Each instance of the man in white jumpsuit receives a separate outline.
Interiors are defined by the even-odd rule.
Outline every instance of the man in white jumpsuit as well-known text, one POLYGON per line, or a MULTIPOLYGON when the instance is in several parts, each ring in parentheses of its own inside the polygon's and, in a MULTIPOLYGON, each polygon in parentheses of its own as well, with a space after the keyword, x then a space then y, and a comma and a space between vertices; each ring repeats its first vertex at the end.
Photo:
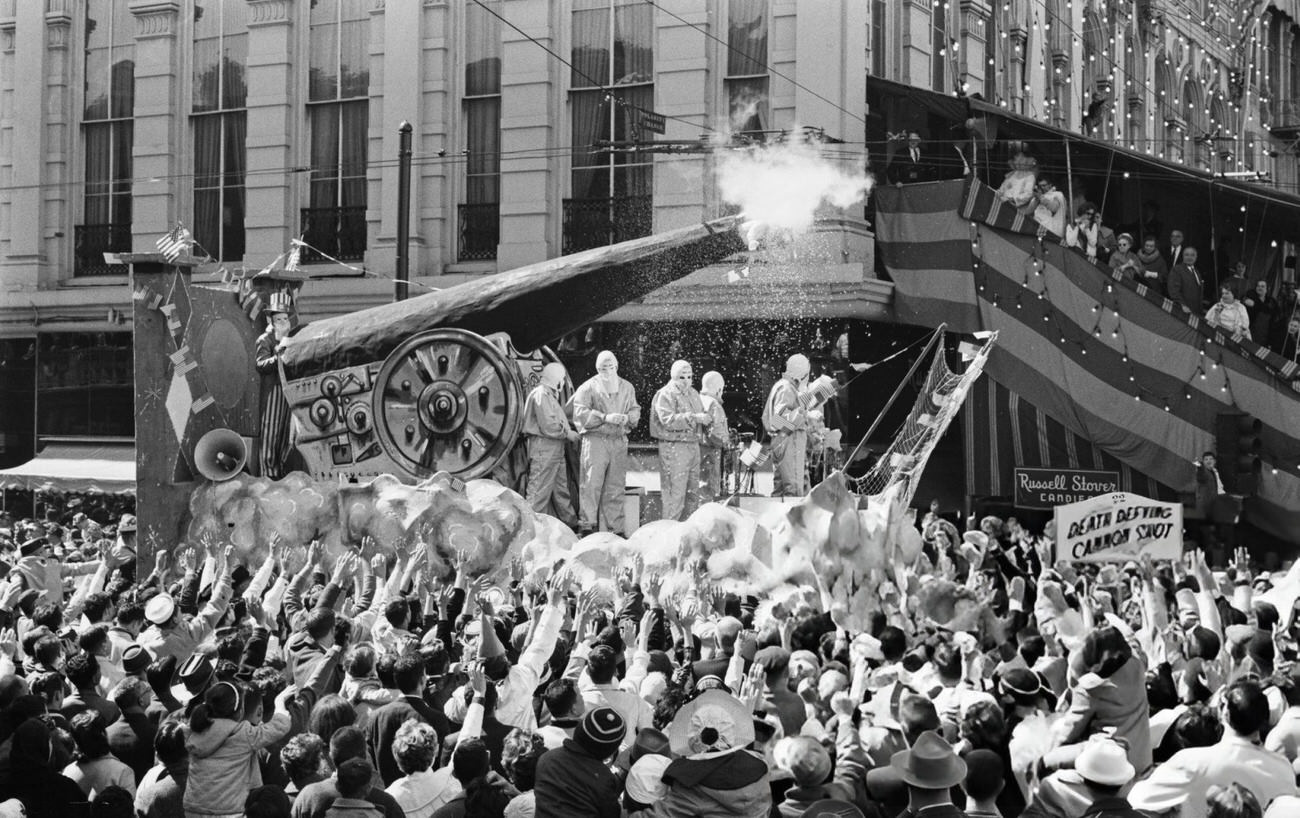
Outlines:
POLYGON ((807 357, 797 353, 788 359, 784 376, 773 385, 763 410, 762 423, 771 438, 771 452, 774 471, 774 497, 788 496, 801 497, 807 493, 807 479, 806 456, 809 414, 801 392, 809 377, 810 363, 807 357))
POLYGON ((618 361, 612 352, 605 350, 597 356, 597 374, 579 386, 572 399, 574 421, 582 438, 580 486, 580 533, 585 534, 600 529, 622 533, 624 529, 623 507, 627 464, 627 433, 639 423, 640 411, 632 385, 618 376, 618 361))
POLYGON ((658 441, 661 483, 662 519, 681 520, 690 515, 699 505, 700 462, 700 443, 703 429, 711 423, 712 417, 704 408, 699 394, 693 387, 693 371, 690 363, 679 359, 671 366, 671 379, 654 396, 650 420, 650 434, 658 441))
POLYGON ((725 382, 722 375, 714 370, 703 375, 700 392, 702 404, 711 417, 711 422, 707 427, 701 442, 701 502, 713 502, 721 495, 722 461, 730 446, 730 438, 726 413, 722 403, 722 398, 725 382))
POLYGON ((530 462, 527 489, 527 498, 534 511, 554 516, 575 530, 577 523, 570 494, 565 452, 566 442, 578 442, 578 434, 572 427, 558 399, 567 372, 561 363, 550 363, 545 366, 541 374, 541 381, 528 396, 525 404, 523 433, 526 437, 527 447, 530 462))

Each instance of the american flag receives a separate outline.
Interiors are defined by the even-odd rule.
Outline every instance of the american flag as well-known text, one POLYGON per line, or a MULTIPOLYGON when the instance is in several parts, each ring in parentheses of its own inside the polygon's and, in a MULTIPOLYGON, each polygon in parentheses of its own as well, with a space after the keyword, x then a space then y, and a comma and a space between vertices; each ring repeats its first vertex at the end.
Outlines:
POLYGON ((168 262, 174 262, 180 255, 182 251, 187 251, 194 243, 192 235, 179 221, 167 234, 159 238, 156 242, 156 247, 168 262))

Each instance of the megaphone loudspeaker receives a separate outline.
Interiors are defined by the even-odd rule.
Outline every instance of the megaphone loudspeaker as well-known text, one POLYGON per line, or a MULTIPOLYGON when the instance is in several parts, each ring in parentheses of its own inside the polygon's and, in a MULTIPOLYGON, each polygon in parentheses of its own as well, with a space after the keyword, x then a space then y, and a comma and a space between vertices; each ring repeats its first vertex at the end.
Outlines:
POLYGON ((242 437, 237 433, 229 429, 219 428, 206 433, 197 443, 194 453, 195 468, 204 477, 214 482, 222 482, 230 479, 242 471, 247 461, 248 449, 242 437))

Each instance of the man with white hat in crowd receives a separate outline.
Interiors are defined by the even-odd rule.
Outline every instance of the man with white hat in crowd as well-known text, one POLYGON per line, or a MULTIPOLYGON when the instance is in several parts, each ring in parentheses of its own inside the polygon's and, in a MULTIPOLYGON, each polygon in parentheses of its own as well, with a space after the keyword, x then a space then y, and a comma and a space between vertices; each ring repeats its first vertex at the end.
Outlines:
POLYGON ((174 598, 166 593, 157 594, 147 601, 145 607, 145 618, 150 624, 140 635, 138 641, 156 660, 173 657, 181 663, 196 651, 199 645, 213 635, 217 624, 225 613, 234 592, 231 577, 233 546, 227 546, 224 554, 217 557, 217 572, 211 597, 196 617, 190 617, 181 612, 174 598))
POLYGON ((627 435, 640 421, 640 411, 632 385, 618 375, 618 361, 613 352, 606 350, 598 354, 596 362, 597 374, 578 387, 572 399, 574 422, 582 439, 580 463, 579 534, 588 534, 598 529, 619 532, 624 530, 624 499, 628 453, 627 435))
POLYGON ((1032 801, 1022 814, 1023 818, 1063 818, 1067 816, 1100 815, 1117 818, 1140 818, 1138 814, 1122 796, 1135 776, 1135 769, 1128 759, 1127 748, 1108 735, 1094 734, 1084 745, 1074 763, 1074 768, 1058 770, 1041 781, 1032 801))
POLYGON ((725 382, 722 375, 716 371, 709 371, 702 377, 700 392, 701 402, 705 411, 711 415, 711 422, 704 430, 700 446, 701 456, 701 502, 711 502, 717 500, 721 493, 722 483, 722 460, 731 444, 727 416, 722 403, 722 398, 725 382))
POLYGON ((806 463, 807 439, 810 422, 808 410, 801 391, 807 383, 811 368, 809 359, 801 354, 794 354, 787 361, 784 377, 774 384, 769 393, 762 415, 762 424, 771 438, 774 488, 773 496, 801 497, 807 493, 807 470, 806 463))
POLYGON ((670 380, 654 396, 650 421, 650 434, 658 443, 661 483, 662 519, 683 520, 699 506, 700 462, 700 443, 703 431, 712 421, 712 415, 705 411, 700 394, 693 388, 693 371, 690 362, 679 360, 672 363, 670 380))
POLYGON ((579 442, 579 435, 573 428, 559 399, 567 373, 562 363, 552 362, 543 367, 539 384, 529 394, 525 404, 523 429, 529 458, 529 471, 527 487, 527 498, 534 511, 555 517, 575 530, 578 526, 569 489, 569 477, 566 461, 566 443, 579 442))

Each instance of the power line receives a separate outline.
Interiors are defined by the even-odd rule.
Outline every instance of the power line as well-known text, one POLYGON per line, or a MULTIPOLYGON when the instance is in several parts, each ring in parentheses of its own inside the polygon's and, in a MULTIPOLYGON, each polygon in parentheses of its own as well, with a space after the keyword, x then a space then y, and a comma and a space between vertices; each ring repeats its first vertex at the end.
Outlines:
MULTIPOLYGON (((547 45, 532 36, 481 0, 471 0, 477 5, 486 11, 569 68, 576 74, 591 83, 591 87, 603 92, 609 100, 620 106, 640 111, 639 107, 626 102, 616 90, 596 80, 584 72, 547 45)), ((705 124, 696 123, 679 116, 660 114, 663 118, 677 121, 715 133, 723 133, 705 124)))
POLYGON ((672 11, 658 4, 652 0, 643 0, 648 4, 701 33, 706 37, 724 46, 729 50, 744 57, 749 61, 760 65, 765 71, 792 83, 796 87, 827 103, 865 125, 867 121, 864 117, 845 108, 791 77, 741 51, 711 32, 683 18, 672 11))

